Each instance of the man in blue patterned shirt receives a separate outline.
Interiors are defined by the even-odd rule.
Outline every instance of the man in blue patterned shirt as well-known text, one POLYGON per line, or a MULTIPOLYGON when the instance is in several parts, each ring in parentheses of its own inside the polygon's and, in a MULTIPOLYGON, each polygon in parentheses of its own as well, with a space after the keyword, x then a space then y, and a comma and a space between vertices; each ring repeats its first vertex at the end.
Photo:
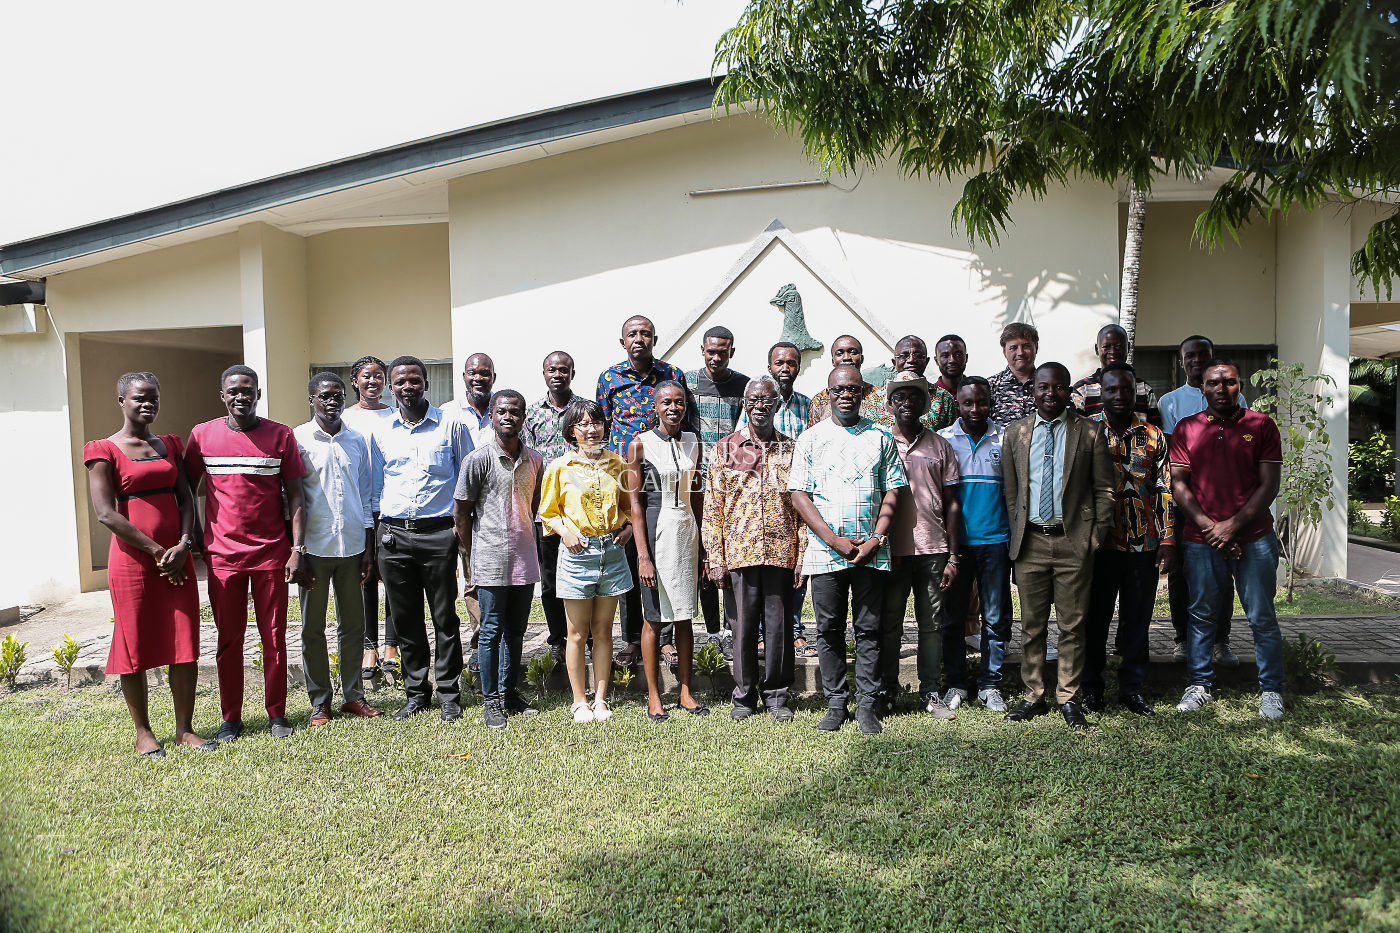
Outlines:
MULTIPOLYGON (((608 427, 607 448, 625 458, 633 437, 649 429, 655 387, 663 381, 672 380, 688 390, 685 374, 678 368, 653 356, 656 334, 654 323, 644 315, 635 315, 624 321, 620 341, 628 357, 599 375, 595 399, 602 408, 608 427)), ((626 646, 618 656, 618 663, 629 666, 637 662, 641 655, 640 641, 643 622, 639 588, 637 584, 637 560, 635 542, 628 541, 626 554, 634 585, 623 597, 621 603, 621 627, 626 646)))
MULTIPOLYGON (((546 466, 553 460, 566 454, 569 449, 562 432, 563 411, 575 396, 570 385, 575 373, 574 359, 566 351, 558 350, 549 354, 543 361, 543 375, 547 393, 527 410, 525 427, 523 435, 526 446, 539 452, 546 466)), ((541 573, 541 600, 548 630, 548 644, 557 663, 562 663, 567 634, 567 624, 562 600, 554 594, 560 539, 559 535, 543 535, 540 521, 535 517, 535 537, 541 573)))
POLYGON ((850 602, 856 642, 857 722, 865 735, 883 731, 876 710, 879 693, 882 598, 890 563, 888 533, 907 477, 893 436, 859 414, 865 386, 858 368, 840 364, 829 374, 827 392, 832 404, 829 417, 809 427, 797 442, 788 484, 793 506, 810 531, 802 570, 810 578, 818 632, 818 654, 823 688, 829 708, 818 729, 836 732, 850 718, 845 635, 847 607, 850 602))

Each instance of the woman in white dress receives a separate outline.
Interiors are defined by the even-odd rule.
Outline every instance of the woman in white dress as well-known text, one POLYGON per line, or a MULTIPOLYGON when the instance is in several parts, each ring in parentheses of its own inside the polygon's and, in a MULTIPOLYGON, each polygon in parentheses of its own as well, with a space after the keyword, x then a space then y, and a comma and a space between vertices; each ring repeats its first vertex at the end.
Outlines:
MULTIPOLYGON (((396 414, 396 408, 382 401, 387 379, 387 368, 383 361, 373 356, 364 356, 353 364, 350 383, 359 398, 355 404, 346 407, 342 413, 342 420, 368 441, 378 425, 385 424, 396 414)), ((372 566, 370 579, 362 586, 365 617, 365 642, 361 673, 364 680, 371 681, 382 666, 378 655, 379 583, 377 566, 372 566)), ((383 673, 394 680, 401 678, 398 639, 386 602, 384 609, 383 673)))
POLYGON ((710 711, 692 697, 690 685, 693 662, 693 637, 691 622, 698 609, 699 555, 699 518, 702 508, 702 449, 697 435, 684 430, 688 395, 682 385, 670 380, 659 383, 652 394, 655 427, 636 436, 628 449, 628 490, 631 502, 645 625, 642 642, 644 667, 648 683, 648 716, 654 723, 669 719, 660 698, 660 633, 664 625, 673 623, 678 654, 679 707, 694 715, 705 715, 710 711))

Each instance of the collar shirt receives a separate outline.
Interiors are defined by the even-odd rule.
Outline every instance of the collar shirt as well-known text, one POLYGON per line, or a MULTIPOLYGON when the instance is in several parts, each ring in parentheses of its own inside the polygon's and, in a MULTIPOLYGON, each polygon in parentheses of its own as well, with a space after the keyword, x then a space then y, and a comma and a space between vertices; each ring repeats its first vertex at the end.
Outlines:
POLYGON ((473 448, 482 447, 494 438, 494 432, 489 413, 481 414, 466 400, 453 398, 443 405, 442 410, 445 416, 459 420, 467 429, 471 437, 473 448))
POLYGON ((729 570, 752 566, 770 566, 794 569, 801 566, 806 544, 805 525, 792 507, 788 485, 795 442, 779 431, 772 442, 757 441, 746 428, 722 438, 716 445, 708 467, 708 485, 701 530, 702 542, 710 562, 729 570))
POLYGON ((566 455, 548 464, 542 486, 538 513, 546 534, 556 534, 571 525, 578 534, 587 537, 599 537, 617 531, 630 520, 630 500, 624 489, 627 464, 616 454, 605 449, 596 461, 572 448, 566 455))
MULTIPOLYGON (((1259 487, 1259 463, 1264 462, 1282 462, 1282 447, 1279 429, 1269 416, 1242 408, 1235 417, 1222 418, 1207 410, 1179 421, 1169 438, 1169 458, 1171 465, 1188 471, 1188 483, 1202 511, 1211 521, 1222 521, 1235 516, 1259 487)), ((1269 509, 1264 509, 1249 526, 1240 530, 1238 541, 1253 541, 1273 531, 1273 519, 1269 509)), ((1204 543, 1204 537, 1194 521, 1181 522, 1181 536, 1187 541, 1204 543)))
POLYGON ((569 447, 563 436, 562 427, 563 408, 555 408, 547 395, 534 403, 527 411, 523 436, 527 446, 538 452, 546 464, 569 452, 569 447))
POLYGON ((1004 426, 988 421, 985 434, 974 442, 960 418, 938 434, 949 443, 957 460, 960 477, 958 492, 962 513, 961 544, 982 545, 1009 542, 1009 522, 1003 493, 1002 458, 1004 426))
MULTIPOLYGON (((893 417, 886 407, 885 391, 883 387, 867 383, 860 406, 860 417, 888 430, 893 427, 893 417)), ((831 403, 829 389, 823 389, 813 396, 808 416, 808 427, 830 419, 831 403)))
POLYGON ((344 557, 363 554, 366 544, 365 530, 373 527, 372 509, 373 485, 370 449, 366 437, 343 423, 335 435, 328 434, 313 420, 294 428, 294 433, 306 473, 301 480, 305 503, 305 546, 309 554, 320 557, 344 557))
MULTIPOLYGON (((794 390, 787 400, 780 399, 774 414, 774 426, 777 431, 794 440, 801 436, 807 426, 812 405, 812 399, 794 390)), ((735 430, 741 431, 747 428, 749 421, 745 410, 739 417, 735 430)))
MULTIPOLYGON (((1071 387, 1070 404, 1087 417, 1098 415, 1103 409, 1101 380, 1102 369, 1079 381, 1071 387)), ((1137 379, 1136 386, 1134 413, 1142 416, 1150 425, 1161 426, 1162 418, 1156 395, 1150 384, 1144 380, 1137 379)))
MULTIPOLYGON (((1169 435, 1174 431, 1178 422, 1192 415, 1205 411, 1208 405, 1202 389, 1187 384, 1165 394, 1160 401, 1160 410, 1162 421, 1161 428, 1169 435)), ((1239 406, 1243 408, 1249 407, 1242 390, 1238 398, 1239 406)))
POLYGON ((1006 426, 1034 412, 1033 378, 1023 383, 1013 374, 1009 367, 988 379, 991 392, 991 403, 990 420, 1006 426))
POLYGON ((1104 413, 1100 412, 1091 418, 1101 424, 1115 473, 1115 523, 1104 545, 1108 549, 1131 552, 1153 551, 1162 545, 1176 545, 1175 508, 1170 485, 1169 459, 1167 455, 1167 434, 1135 412, 1131 426, 1121 435, 1111 428, 1104 413))
POLYGON ((1039 525, 1060 525, 1063 519, 1062 507, 1066 440, 1066 411, 1052 421, 1046 421, 1039 414, 1035 415, 1029 454, 1028 470, 1029 474, 1030 522, 1039 525))
MULTIPOLYGON (((810 427, 797 441, 787 489, 807 493, 824 521, 839 535, 864 540, 873 534, 885 493, 909 484, 892 434, 863 418, 847 428, 828 419, 810 427)), ((828 547, 809 529, 803 568, 807 575, 847 569, 853 565, 828 547)), ((882 571, 890 568, 889 547, 880 547, 866 566, 882 571)))
POLYGON ((466 457, 455 487, 454 499, 473 505, 474 514, 470 558, 473 584, 481 586, 512 586, 539 583, 541 577, 534 537, 534 511, 543 470, 543 457, 522 442, 518 458, 508 454, 494 437, 466 457))
POLYGON ((430 405, 422 422, 412 426, 405 424, 401 411, 377 427, 371 438, 372 467, 374 478, 373 508, 385 518, 420 519, 450 516, 452 512, 453 491, 462 462, 473 449, 473 443, 466 426, 457 419, 445 416, 441 409, 430 405))
POLYGON ((890 529, 891 552, 894 557, 948 553, 949 549, 944 518, 944 492, 955 495, 960 476, 957 457, 946 440, 926 427, 911 443, 893 433, 911 492, 902 498, 890 529))
POLYGON ((646 374, 635 371, 628 359, 600 373, 596 391, 596 401, 602 407, 609 426, 606 448, 624 457, 634 436, 650 428, 649 419, 653 409, 653 393, 657 384, 672 379, 688 389, 685 375, 680 369, 662 360, 654 360, 651 368, 646 374))

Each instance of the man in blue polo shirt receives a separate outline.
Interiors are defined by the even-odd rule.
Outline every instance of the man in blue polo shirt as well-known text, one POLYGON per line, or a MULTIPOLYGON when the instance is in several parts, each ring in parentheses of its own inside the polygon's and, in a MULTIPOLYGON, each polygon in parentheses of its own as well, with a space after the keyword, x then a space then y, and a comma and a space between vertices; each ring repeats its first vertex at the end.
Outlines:
POLYGON ((958 420, 938 433, 954 448, 961 478, 957 487, 962 514, 961 571, 945 596, 944 663, 948 687, 943 704, 954 710, 968 698, 969 690, 964 647, 964 633, 973 581, 980 582, 984 621, 981 636, 982 664, 978 679, 978 700, 991 711, 1003 712, 1007 709, 1000 691, 1003 664, 1012 624, 1009 545, 1010 532, 1002 485, 1002 441, 1004 426, 989 420, 993 397, 987 379, 967 375, 960 380, 957 392, 958 420))

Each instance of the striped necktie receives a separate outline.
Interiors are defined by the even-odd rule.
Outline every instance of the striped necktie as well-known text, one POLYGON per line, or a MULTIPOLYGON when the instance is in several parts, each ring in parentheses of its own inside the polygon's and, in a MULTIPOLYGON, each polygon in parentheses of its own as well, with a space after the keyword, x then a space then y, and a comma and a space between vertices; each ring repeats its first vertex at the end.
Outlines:
POLYGON ((1042 524, 1049 524, 1053 521, 1054 505, 1054 432, 1055 422, 1047 422, 1043 424, 1044 430, 1042 469, 1039 502, 1039 515, 1042 524))

